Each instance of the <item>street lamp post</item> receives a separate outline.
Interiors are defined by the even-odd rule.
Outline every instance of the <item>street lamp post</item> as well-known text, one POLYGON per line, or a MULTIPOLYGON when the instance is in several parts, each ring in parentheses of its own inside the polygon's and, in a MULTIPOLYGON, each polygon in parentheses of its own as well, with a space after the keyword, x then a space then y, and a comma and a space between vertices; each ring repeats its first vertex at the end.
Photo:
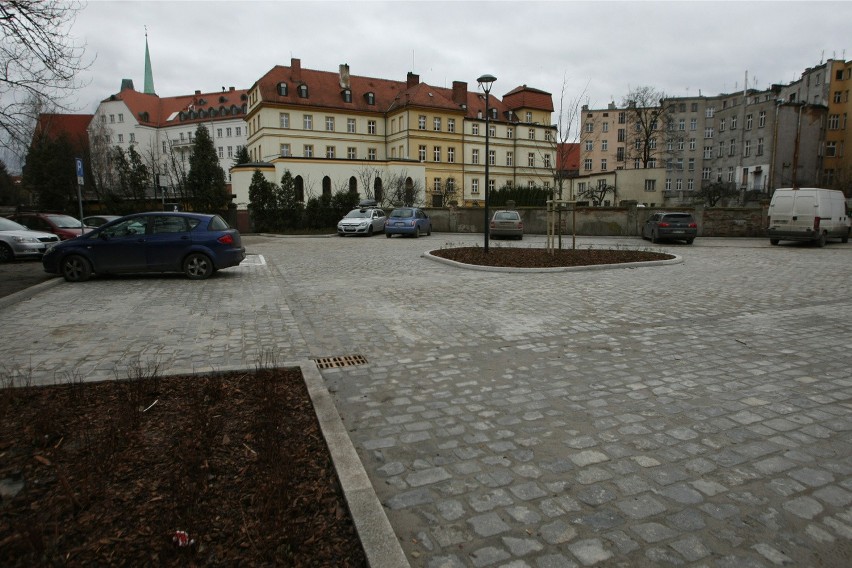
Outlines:
POLYGON ((485 94, 486 111, 485 130, 485 176, 484 199, 484 252, 489 253, 489 229, 490 225, 489 210, 489 167, 490 163, 489 146, 490 131, 489 130, 490 109, 489 102, 489 95, 493 82, 497 80, 494 76, 485 74, 477 79, 479 86, 485 94))

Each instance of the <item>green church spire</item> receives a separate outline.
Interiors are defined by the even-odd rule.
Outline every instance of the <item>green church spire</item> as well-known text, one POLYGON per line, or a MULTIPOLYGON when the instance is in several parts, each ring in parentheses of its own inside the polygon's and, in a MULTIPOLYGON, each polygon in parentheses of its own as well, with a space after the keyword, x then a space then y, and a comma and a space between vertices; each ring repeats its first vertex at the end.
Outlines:
POLYGON ((146 27, 145 40, 145 65, 144 88, 144 94, 155 94, 152 69, 148 45, 147 29, 146 27))

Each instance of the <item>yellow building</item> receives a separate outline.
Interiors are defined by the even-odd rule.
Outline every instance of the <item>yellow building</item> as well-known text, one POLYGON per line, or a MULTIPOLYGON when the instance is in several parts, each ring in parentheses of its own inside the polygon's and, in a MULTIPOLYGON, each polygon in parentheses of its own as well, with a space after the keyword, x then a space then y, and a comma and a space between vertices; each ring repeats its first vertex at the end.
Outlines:
POLYGON ((852 198, 852 135, 848 121, 852 111, 852 99, 850 99, 850 90, 852 86, 852 61, 830 60, 827 72, 829 82, 827 123, 825 133, 825 145, 823 151, 823 187, 843 190, 848 198, 852 198))
POLYGON ((300 59, 292 59, 289 67, 275 66, 248 90, 247 147, 252 163, 232 168, 232 184, 239 209, 248 204, 248 189, 254 169, 260 169, 270 181, 279 182, 286 169, 293 175, 301 200, 350 188, 385 205, 410 200, 421 205, 443 206, 455 201, 460 205, 476 205, 484 201, 485 161, 489 159, 489 179, 492 190, 505 186, 552 186, 557 169, 555 127, 551 124, 552 102, 551 94, 521 85, 499 99, 492 94, 489 99, 489 157, 485 153, 486 107, 485 94, 468 90, 468 83, 454 80, 450 89, 421 83, 417 74, 409 73, 405 82, 351 75, 345 63, 335 72, 302 69, 300 59))

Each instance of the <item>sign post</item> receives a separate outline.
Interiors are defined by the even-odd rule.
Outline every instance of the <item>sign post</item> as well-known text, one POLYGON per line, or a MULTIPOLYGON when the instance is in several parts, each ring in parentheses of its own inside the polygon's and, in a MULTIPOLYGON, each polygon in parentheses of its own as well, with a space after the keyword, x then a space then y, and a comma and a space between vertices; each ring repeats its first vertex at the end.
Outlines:
POLYGON ((77 178, 78 194, 78 199, 79 211, 81 226, 81 234, 84 226, 83 221, 82 189, 84 184, 84 175, 83 162, 81 158, 75 158, 76 174, 77 178))

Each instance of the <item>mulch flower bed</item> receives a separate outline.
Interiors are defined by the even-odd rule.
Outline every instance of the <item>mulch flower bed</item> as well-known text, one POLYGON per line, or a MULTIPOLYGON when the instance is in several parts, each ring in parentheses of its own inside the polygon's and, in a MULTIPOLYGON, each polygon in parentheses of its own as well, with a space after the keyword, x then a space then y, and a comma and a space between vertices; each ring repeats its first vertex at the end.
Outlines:
POLYGON ((4 388, 0 391, 0 557, 4 566, 182 566, 189 565, 366 567, 367 563, 299 369, 270 369, 217 375, 158 378, 157 373, 138 370, 126 379, 97 383, 72 381, 56 386, 4 388))
POLYGON ((559 249, 552 251, 542 248, 531 248, 496 246, 491 245, 487 254, 482 247, 463 247, 442 249, 431 251, 432 255, 466 264, 499 267, 526 268, 547 268, 640 262, 672 259, 672 255, 658 252, 620 249, 559 249))

